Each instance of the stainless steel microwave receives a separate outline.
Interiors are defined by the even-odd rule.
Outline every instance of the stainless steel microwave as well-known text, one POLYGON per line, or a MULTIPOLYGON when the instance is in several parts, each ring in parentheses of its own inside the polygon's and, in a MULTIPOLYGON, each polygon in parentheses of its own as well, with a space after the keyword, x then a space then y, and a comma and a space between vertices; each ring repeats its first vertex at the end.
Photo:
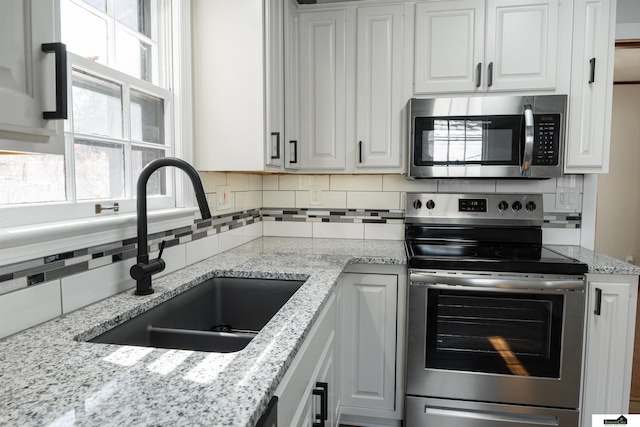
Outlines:
POLYGON ((408 177, 416 179, 427 178, 527 178, 542 179, 561 176, 563 164, 567 95, 541 95, 537 96, 494 96, 420 99, 414 98, 409 101, 410 129, 408 177))

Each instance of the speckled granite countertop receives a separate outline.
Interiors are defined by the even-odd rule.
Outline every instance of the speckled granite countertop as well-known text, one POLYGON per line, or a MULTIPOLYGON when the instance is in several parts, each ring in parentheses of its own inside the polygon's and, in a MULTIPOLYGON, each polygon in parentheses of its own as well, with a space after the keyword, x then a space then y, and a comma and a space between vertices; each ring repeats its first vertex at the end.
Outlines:
MULTIPOLYGON (((153 281, 156 294, 136 298, 128 291, 0 341, 0 426, 116 426, 162 425, 253 426, 263 411, 332 290, 340 274, 348 264, 377 264, 400 265, 407 262, 402 241, 377 241, 264 237, 153 281), (211 277, 249 277, 306 280, 303 286, 247 347, 239 352, 226 354, 87 343, 75 341, 88 339, 211 277)), ((588 263, 590 273, 640 274, 640 268, 575 246, 548 246, 553 250, 588 263)))
POLYGON ((589 267, 588 273, 616 274, 625 275, 640 275, 640 267, 632 264, 627 263, 609 256, 597 253, 588 249, 578 246, 554 245, 544 246, 563 255, 576 259, 581 262, 586 263, 589 267))
POLYGON ((253 426, 259 418, 336 283, 346 264, 405 264, 404 242, 290 238, 262 238, 163 277, 154 279, 155 294, 136 298, 128 291, 0 341, 0 426, 121 426, 162 425, 253 426), (89 339, 133 316, 211 277, 217 276, 307 280, 306 282, 247 347, 239 352, 223 354, 78 342, 73 338, 89 339))

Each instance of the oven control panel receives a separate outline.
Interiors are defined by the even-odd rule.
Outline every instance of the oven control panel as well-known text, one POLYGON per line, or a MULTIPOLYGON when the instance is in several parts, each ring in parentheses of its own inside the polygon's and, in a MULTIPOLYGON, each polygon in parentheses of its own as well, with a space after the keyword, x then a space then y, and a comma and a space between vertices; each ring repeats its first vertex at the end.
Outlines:
POLYGON ((406 222, 423 222, 443 224, 470 223, 510 224, 519 223, 526 225, 541 225, 543 221, 543 199, 541 194, 489 193, 485 194, 475 193, 428 193, 408 192, 406 202, 406 222))

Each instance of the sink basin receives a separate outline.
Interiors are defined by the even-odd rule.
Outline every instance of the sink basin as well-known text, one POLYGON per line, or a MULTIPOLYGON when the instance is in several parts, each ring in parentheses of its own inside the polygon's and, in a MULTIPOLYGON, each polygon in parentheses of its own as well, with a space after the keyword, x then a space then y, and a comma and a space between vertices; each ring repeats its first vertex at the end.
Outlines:
POLYGON ((304 282, 299 281, 241 278, 212 278, 137 316, 89 341, 91 342, 216 352, 234 352, 243 349, 289 299, 304 282))

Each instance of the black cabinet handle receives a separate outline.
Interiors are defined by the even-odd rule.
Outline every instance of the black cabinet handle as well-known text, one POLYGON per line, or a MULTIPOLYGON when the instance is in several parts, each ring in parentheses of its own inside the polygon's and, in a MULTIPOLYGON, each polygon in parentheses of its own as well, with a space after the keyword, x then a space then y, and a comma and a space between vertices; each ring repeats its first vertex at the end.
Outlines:
POLYGON ((55 43, 45 43, 40 46, 44 53, 54 52, 55 56, 56 104, 56 111, 43 111, 43 117, 45 120, 68 119, 67 81, 67 56, 66 45, 62 43, 57 42, 55 43))
POLYGON ((280 159, 280 132, 271 132, 272 143, 271 152, 271 160, 280 159), (276 138, 275 145, 276 147, 276 151, 274 156, 273 147, 273 139, 274 135, 276 138))
POLYGON ((590 78, 588 82, 590 84, 591 84, 595 82, 595 71, 596 59, 595 57, 590 59, 590 78))
POLYGON ((324 382, 316 382, 316 388, 312 389, 312 394, 321 398, 321 407, 320 414, 315 414, 315 420, 313 423, 313 427, 325 427, 325 423, 328 419, 328 383, 324 382))
POLYGON ((600 314, 601 316, 602 295, 602 290, 599 288, 595 288, 596 296, 596 300, 594 314, 599 316, 600 314))
POLYGON ((476 69, 476 88, 479 88, 481 85, 482 64, 483 63, 478 63, 476 69))
POLYGON ((488 87, 491 87, 493 83, 493 62, 490 62, 488 66, 488 84, 487 82, 488 87))
POLYGON ((359 155, 359 163, 362 163, 363 159, 363 142, 361 141, 359 141, 359 149, 358 147, 359 152, 358 157, 359 155))
POLYGON ((297 157, 298 149, 298 141, 296 140, 290 140, 289 142, 291 148, 291 144, 293 144, 293 159, 288 163, 297 163, 298 161, 297 157))

